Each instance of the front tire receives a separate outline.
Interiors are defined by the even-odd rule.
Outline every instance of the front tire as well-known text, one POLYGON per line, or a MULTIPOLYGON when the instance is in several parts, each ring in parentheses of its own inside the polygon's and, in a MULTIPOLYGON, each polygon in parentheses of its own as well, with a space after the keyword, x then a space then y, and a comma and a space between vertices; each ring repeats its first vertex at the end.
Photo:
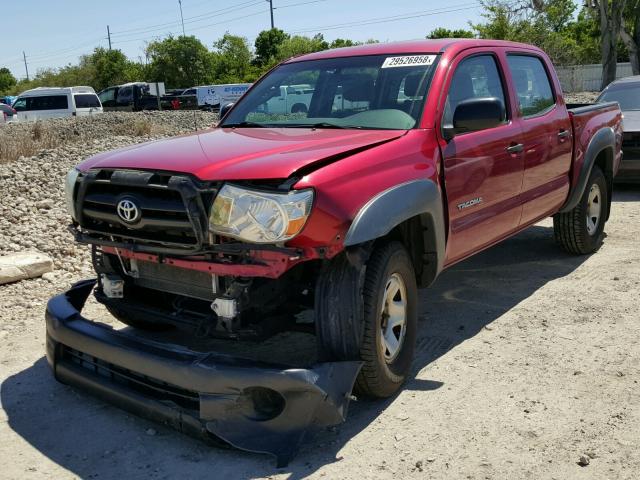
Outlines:
POLYGON ((417 288, 415 274, 410 256, 402 244, 398 242, 392 242, 374 249, 364 270, 351 266, 344 257, 336 259, 321 277, 316 294, 316 330, 321 358, 328 360, 362 360, 363 366, 355 382, 354 393, 376 398, 386 398, 398 391, 409 375, 413 359, 417 329, 417 288))
POLYGON ((607 216, 608 200, 610 193, 607 188, 607 181, 602 171, 598 166, 594 166, 591 173, 584 192, 578 204, 570 211, 554 215, 553 220, 555 241, 568 252, 575 255, 583 255, 592 253, 598 250, 602 244, 604 237, 604 228, 607 216))

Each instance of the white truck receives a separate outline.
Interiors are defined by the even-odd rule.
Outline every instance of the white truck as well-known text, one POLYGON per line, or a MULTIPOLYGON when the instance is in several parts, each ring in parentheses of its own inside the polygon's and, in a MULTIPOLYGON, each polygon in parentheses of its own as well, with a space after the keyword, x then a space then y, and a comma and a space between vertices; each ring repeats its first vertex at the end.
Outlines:
POLYGON ((234 103, 251 87, 252 83, 243 83, 239 84, 229 84, 202 86, 196 87, 196 91, 198 106, 199 108, 211 110, 219 110, 221 106, 230 103, 234 103))

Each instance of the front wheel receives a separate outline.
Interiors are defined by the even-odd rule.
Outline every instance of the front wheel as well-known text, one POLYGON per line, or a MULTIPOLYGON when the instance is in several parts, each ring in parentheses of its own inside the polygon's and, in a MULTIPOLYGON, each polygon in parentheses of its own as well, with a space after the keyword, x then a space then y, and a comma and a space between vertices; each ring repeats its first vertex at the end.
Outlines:
POLYGON ((589 254, 598 250, 603 242, 604 234, 604 228, 607 216, 609 194, 606 179, 602 171, 598 166, 594 166, 583 194, 578 204, 570 211, 554 215, 553 219, 555 240, 563 248, 570 253, 577 255, 589 254))
POLYGON ((323 276, 316 294, 316 329, 321 356, 327 360, 361 360, 363 365, 354 387, 354 393, 370 397, 385 398, 394 394, 406 380, 410 372, 415 347, 417 326, 417 288, 415 274, 410 256, 402 244, 398 242, 391 242, 375 249, 368 261, 363 274, 343 259, 337 259, 323 276))

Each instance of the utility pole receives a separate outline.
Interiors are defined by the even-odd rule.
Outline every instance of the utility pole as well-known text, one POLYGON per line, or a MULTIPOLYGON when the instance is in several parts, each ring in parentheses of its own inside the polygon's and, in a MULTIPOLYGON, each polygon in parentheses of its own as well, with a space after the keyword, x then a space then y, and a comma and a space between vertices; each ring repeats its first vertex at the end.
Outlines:
POLYGON ((273 5, 273 0, 265 0, 269 2, 270 6, 271 27, 271 29, 274 29, 274 24, 273 5))
POLYGON ((29 74, 27 62, 26 55, 24 51, 23 52, 23 57, 25 66, 26 76, 27 81, 29 81, 29 74))
POLYGON ((186 36, 185 31, 183 15, 181 0, 178 0, 180 10, 182 27, 183 33, 183 37, 186 36))
POLYGON ((108 39, 109 50, 113 49, 112 48, 111 43, 110 29, 109 25, 107 25, 107 29, 108 39))

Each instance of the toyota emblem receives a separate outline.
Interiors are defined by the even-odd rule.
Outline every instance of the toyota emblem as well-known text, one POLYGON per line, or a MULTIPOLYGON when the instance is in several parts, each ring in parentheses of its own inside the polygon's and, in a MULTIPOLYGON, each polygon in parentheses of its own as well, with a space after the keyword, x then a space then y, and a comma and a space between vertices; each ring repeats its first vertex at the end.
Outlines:
POLYGON ((118 202, 117 207, 117 213, 120 218, 125 222, 130 224, 137 222, 140 218, 140 211, 137 205, 130 199, 123 199, 118 202))

